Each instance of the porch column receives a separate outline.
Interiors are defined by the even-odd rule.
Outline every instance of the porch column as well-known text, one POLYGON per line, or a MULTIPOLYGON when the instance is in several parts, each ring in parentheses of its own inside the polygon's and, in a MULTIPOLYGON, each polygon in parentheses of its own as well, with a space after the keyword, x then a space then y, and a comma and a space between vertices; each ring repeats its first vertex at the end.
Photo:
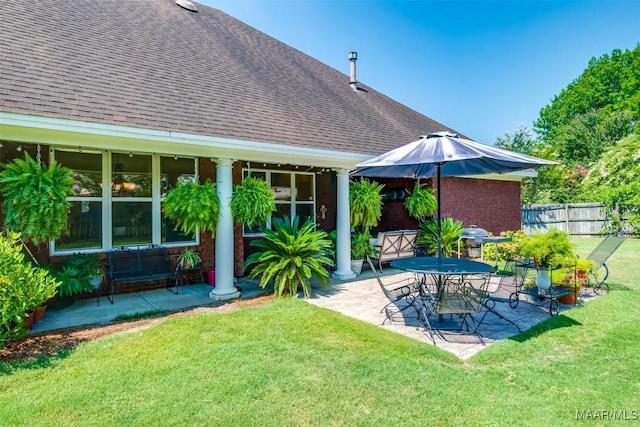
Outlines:
POLYGON ((215 235, 215 287, 209 294, 210 298, 217 301, 238 298, 241 293, 234 287, 234 230, 230 202, 233 187, 232 174, 232 167, 233 161, 230 159, 215 159, 217 166, 217 180, 216 187, 220 202, 220 207, 217 225, 215 235))
POLYGON ((350 222, 349 193, 349 178, 347 169, 336 169, 337 179, 337 208, 336 229, 337 233, 336 240, 336 269, 333 273, 333 277, 342 280, 348 280, 356 277, 351 268, 350 263, 351 257, 350 252, 351 238, 350 231, 351 227, 350 222))

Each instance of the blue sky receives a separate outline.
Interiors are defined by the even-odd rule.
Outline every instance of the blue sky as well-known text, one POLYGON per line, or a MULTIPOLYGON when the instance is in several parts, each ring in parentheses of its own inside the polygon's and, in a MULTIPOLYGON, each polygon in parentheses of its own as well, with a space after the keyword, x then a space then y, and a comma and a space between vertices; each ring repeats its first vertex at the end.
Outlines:
POLYGON ((348 52, 358 51, 357 80, 423 114, 441 122, 482 143, 493 144, 496 138, 522 124, 532 128, 541 108, 550 103, 552 98, 583 72, 591 58, 611 53, 613 49, 633 49, 640 41, 640 0, 530 1, 437 1, 254 0, 198 0, 228 14, 348 75, 349 71, 348 52))

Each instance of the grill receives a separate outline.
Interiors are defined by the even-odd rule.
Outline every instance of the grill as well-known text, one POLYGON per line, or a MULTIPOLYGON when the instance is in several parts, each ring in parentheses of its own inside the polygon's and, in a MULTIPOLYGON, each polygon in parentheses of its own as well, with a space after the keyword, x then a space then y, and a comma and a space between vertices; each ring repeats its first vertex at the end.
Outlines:
POLYGON ((489 236, 487 231, 474 225, 469 228, 464 228, 460 237, 458 241, 458 257, 460 257, 460 243, 463 239, 468 249, 469 257, 473 258, 477 258, 481 256, 481 246, 484 241, 483 237, 484 238, 488 238, 489 236))

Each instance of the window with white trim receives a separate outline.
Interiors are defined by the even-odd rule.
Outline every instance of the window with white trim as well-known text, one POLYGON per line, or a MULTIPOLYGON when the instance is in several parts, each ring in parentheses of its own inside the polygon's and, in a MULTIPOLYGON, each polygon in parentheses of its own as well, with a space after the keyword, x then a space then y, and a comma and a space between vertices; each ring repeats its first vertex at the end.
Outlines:
POLYGON ((53 153, 55 160, 72 171, 74 194, 68 198, 72 205, 69 214, 69 234, 51 242, 51 253, 60 254, 82 251, 104 251, 114 247, 159 244, 170 246, 198 244, 198 235, 188 236, 176 230, 173 222, 164 217, 161 211, 161 204, 168 191, 182 181, 194 181, 197 174, 197 163, 195 158, 130 153, 87 151, 56 149, 53 153))
POLYGON ((249 228, 245 226, 243 230, 245 236, 258 236, 262 234, 260 230, 262 226, 271 227, 271 218, 276 217, 282 218, 286 216, 290 218, 299 217, 301 223, 309 219, 315 222, 315 206, 316 202, 315 187, 315 174, 311 172, 304 172, 280 170, 269 170, 243 169, 243 178, 247 178, 249 171, 252 177, 265 180, 275 193, 275 198, 276 210, 268 220, 266 224, 249 228))

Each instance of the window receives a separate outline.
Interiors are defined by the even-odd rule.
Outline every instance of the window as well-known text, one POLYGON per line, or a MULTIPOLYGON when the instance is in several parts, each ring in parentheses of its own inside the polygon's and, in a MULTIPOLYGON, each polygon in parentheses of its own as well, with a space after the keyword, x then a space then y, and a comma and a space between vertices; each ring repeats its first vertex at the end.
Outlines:
POLYGON ((102 228, 103 216, 103 195, 102 186, 103 178, 102 155, 98 153, 84 153, 61 151, 56 153, 56 160, 64 166, 72 170, 73 188, 73 195, 67 199, 72 203, 69 215, 69 233, 56 240, 54 244, 57 250, 98 249, 102 248, 103 232, 102 228))
MULTIPOLYGON (((273 190, 275 194, 275 198, 276 210, 272 216, 283 218, 286 216, 292 218, 299 216, 302 223, 308 219, 315 221, 315 174, 311 173, 288 171, 277 171, 257 170, 251 169, 251 176, 255 178, 264 179, 273 190)), ((256 226, 249 229, 245 225, 244 230, 244 236, 252 236, 259 235, 261 226, 256 226)), ((250 170, 243 170, 243 177, 248 176, 250 170)), ((263 226, 271 227, 271 218, 263 226)))
POLYGON ((107 250, 113 247, 157 244, 197 244, 197 236, 188 236, 174 230, 175 224, 163 216, 160 204, 168 191, 182 181, 193 181, 197 174, 195 158, 142 154, 68 151, 60 149, 54 152, 55 160, 72 171, 74 194, 68 198, 72 205, 69 218, 69 234, 54 241, 51 245, 52 253, 59 254, 81 250, 107 250))

